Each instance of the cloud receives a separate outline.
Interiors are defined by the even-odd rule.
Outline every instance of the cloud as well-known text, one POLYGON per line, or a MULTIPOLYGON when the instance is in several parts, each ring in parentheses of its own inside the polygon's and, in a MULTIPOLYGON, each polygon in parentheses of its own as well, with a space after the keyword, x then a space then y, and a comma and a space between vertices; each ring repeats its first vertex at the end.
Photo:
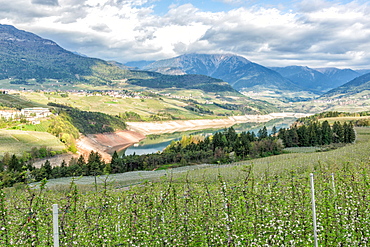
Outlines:
POLYGON ((332 5, 332 4, 324 0, 304 0, 298 4, 299 10, 302 12, 309 13, 313 13, 329 7, 332 5))
MULTIPOLYGON (((229 11, 211 12, 200 9, 189 3, 170 5, 166 14, 159 16, 155 15, 154 8, 158 1, 154 0, 57 0, 11 0, 0 0, 0 23, 15 25, 17 28, 36 33, 45 38, 52 39, 68 50, 76 51, 90 56, 123 62, 134 60, 156 60, 191 52, 206 53, 236 53, 244 56, 252 61, 268 66, 290 65, 294 64, 318 67, 324 67, 328 65, 367 67, 370 62, 370 8, 368 3, 351 2, 343 5, 339 1, 309 0, 300 1, 294 11, 278 7, 238 7, 229 11)), ((239 0, 218 0, 231 4, 238 4, 239 0)), ((258 1, 246 1, 251 4, 258 1)))
POLYGON ((38 4, 45 5, 56 6, 60 5, 58 4, 58 0, 32 0, 32 2, 31 0, 32 4, 38 4))
POLYGON ((108 33, 112 31, 106 24, 102 23, 98 24, 91 26, 92 29, 98 32, 103 32, 108 33))

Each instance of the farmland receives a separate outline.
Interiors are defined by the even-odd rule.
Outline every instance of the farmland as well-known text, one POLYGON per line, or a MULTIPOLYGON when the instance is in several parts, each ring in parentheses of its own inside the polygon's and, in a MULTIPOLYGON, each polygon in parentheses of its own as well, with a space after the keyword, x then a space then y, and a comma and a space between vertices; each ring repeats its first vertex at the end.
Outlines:
POLYGON ((0 144, 1 142, 0 151, 0 155, 4 155, 4 153, 9 152, 7 153, 21 155, 25 152, 29 152, 34 147, 38 148, 43 147, 49 147, 53 150, 58 151, 65 149, 65 146, 57 138, 50 134, 46 132, 31 131, 13 130, 0 130, 0 144))
POLYGON ((69 179, 64 179, 64 185, 58 185, 52 181, 32 189, 33 185, 18 185, 13 188, 3 189, 0 198, 0 221, 4 223, 0 231, 0 244, 16 246, 34 245, 45 246, 52 246, 51 210, 53 202, 60 205, 60 240, 62 245, 88 246, 306 246, 313 245, 312 219, 309 174, 314 173, 317 218, 318 218, 318 241, 321 246, 368 246, 370 235, 369 163, 368 152, 370 145, 370 128, 357 128, 357 142, 329 152, 292 153, 221 166, 212 165, 184 168, 180 171, 134 172, 136 180, 128 173, 121 176, 127 178, 120 180, 120 174, 108 178, 103 176, 97 179, 100 183, 95 186, 91 177, 91 185, 77 185, 78 179, 71 183, 69 179))
POLYGON ((143 88, 139 89, 130 87, 131 90, 142 90, 140 91, 128 91, 125 93, 121 92, 123 97, 117 97, 117 94, 111 94, 107 93, 103 94, 98 92, 88 93, 90 91, 80 92, 61 93, 55 92, 21 92, 21 96, 39 104, 46 104, 49 102, 61 104, 67 104, 84 111, 95 111, 105 113, 111 115, 118 115, 124 112, 134 112, 142 116, 143 120, 157 120, 150 118, 156 115, 166 114, 172 116, 173 119, 205 119, 216 118, 220 116, 241 114, 241 109, 236 109, 232 110, 223 108, 215 105, 211 102, 222 103, 232 103, 236 106, 250 106, 249 110, 251 115, 257 112, 266 113, 278 110, 268 103, 262 103, 257 107, 256 102, 240 95, 224 96, 213 93, 204 94, 201 90, 171 90, 155 91, 154 93, 142 91, 143 88), (211 112, 205 114, 184 108, 189 105, 192 105, 211 112))

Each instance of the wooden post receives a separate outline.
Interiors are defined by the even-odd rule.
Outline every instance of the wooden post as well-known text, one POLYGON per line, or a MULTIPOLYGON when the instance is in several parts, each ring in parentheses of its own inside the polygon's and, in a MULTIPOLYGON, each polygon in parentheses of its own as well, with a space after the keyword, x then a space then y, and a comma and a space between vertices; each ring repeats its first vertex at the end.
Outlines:
POLYGON ((314 246, 317 247, 318 247, 317 232, 316 212, 315 199, 314 181, 314 177, 313 173, 311 173, 310 176, 311 191, 312 205, 312 209, 313 223, 314 241, 314 246))
POLYGON ((336 195, 335 182, 334 173, 331 173, 332 181, 333 192, 334 196, 336 195))
POLYGON ((58 217, 58 204, 53 204, 53 231, 54 247, 59 247, 59 234, 58 217))

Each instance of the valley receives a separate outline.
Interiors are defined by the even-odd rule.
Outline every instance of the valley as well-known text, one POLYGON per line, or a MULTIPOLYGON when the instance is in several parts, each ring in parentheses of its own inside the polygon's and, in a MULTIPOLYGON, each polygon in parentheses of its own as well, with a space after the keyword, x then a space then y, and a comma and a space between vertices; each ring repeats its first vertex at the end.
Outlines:
MULTIPOLYGON (((313 183, 315 179, 319 225, 319 238, 322 246, 367 246, 369 242, 369 164, 368 151, 370 147, 370 71, 363 65, 359 68, 312 67, 293 65, 285 66, 287 62, 299 62, 288 53, 280 67, 265 66, 251 61, 243 56, 218 49, 222 53, 186 53, 164 59, 123 63, 85 56, 65 49, 53 41, 9 25, 0 25, 0 246, 51 246, 51 205, 59 203, 61 243, 70 246, 305 246, 313 245, 310 192, 315 195, 313 183)), ((93 30, 106 30, 105 36, 112 31, 108 26, 98 25, 93 30)), ((155 31, 147 37, 134 36, 143 42, 154 39, 155 31)), ((76 39, 87 45, 97 41, 85 40, 76 34, 76 39)), ((178 53, 184 44, 174 44, 178 53)), ((117 40, 109 47, 114 47, 121 42, 117 40)), ((130 44, 126 49, 138 49, 130 44)), ((40 6, 48 1, 37 1, 40 6)), ((205 37, 214 31, 208 30, 205 37)))

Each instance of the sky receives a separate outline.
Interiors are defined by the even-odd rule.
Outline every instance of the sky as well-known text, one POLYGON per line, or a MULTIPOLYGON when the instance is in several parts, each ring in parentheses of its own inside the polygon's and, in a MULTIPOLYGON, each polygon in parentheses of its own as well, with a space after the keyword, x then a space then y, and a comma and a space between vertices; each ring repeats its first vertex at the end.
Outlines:
POLYGON ((263 0, 99 0, 0 0, 0 24, 14 25, 16 28, 34 33, 44 38, 53 40, 65 49, 93 57, 125 63, 130 61, 167 59, 187 53, 214 54, 225 53, 239 55, 253 62, 266 66, 281 66, 297 65, 315 68, 326 67, 361 69, 370 69, 370 2, 363 0, 285 0, 281 1, 263 0))

